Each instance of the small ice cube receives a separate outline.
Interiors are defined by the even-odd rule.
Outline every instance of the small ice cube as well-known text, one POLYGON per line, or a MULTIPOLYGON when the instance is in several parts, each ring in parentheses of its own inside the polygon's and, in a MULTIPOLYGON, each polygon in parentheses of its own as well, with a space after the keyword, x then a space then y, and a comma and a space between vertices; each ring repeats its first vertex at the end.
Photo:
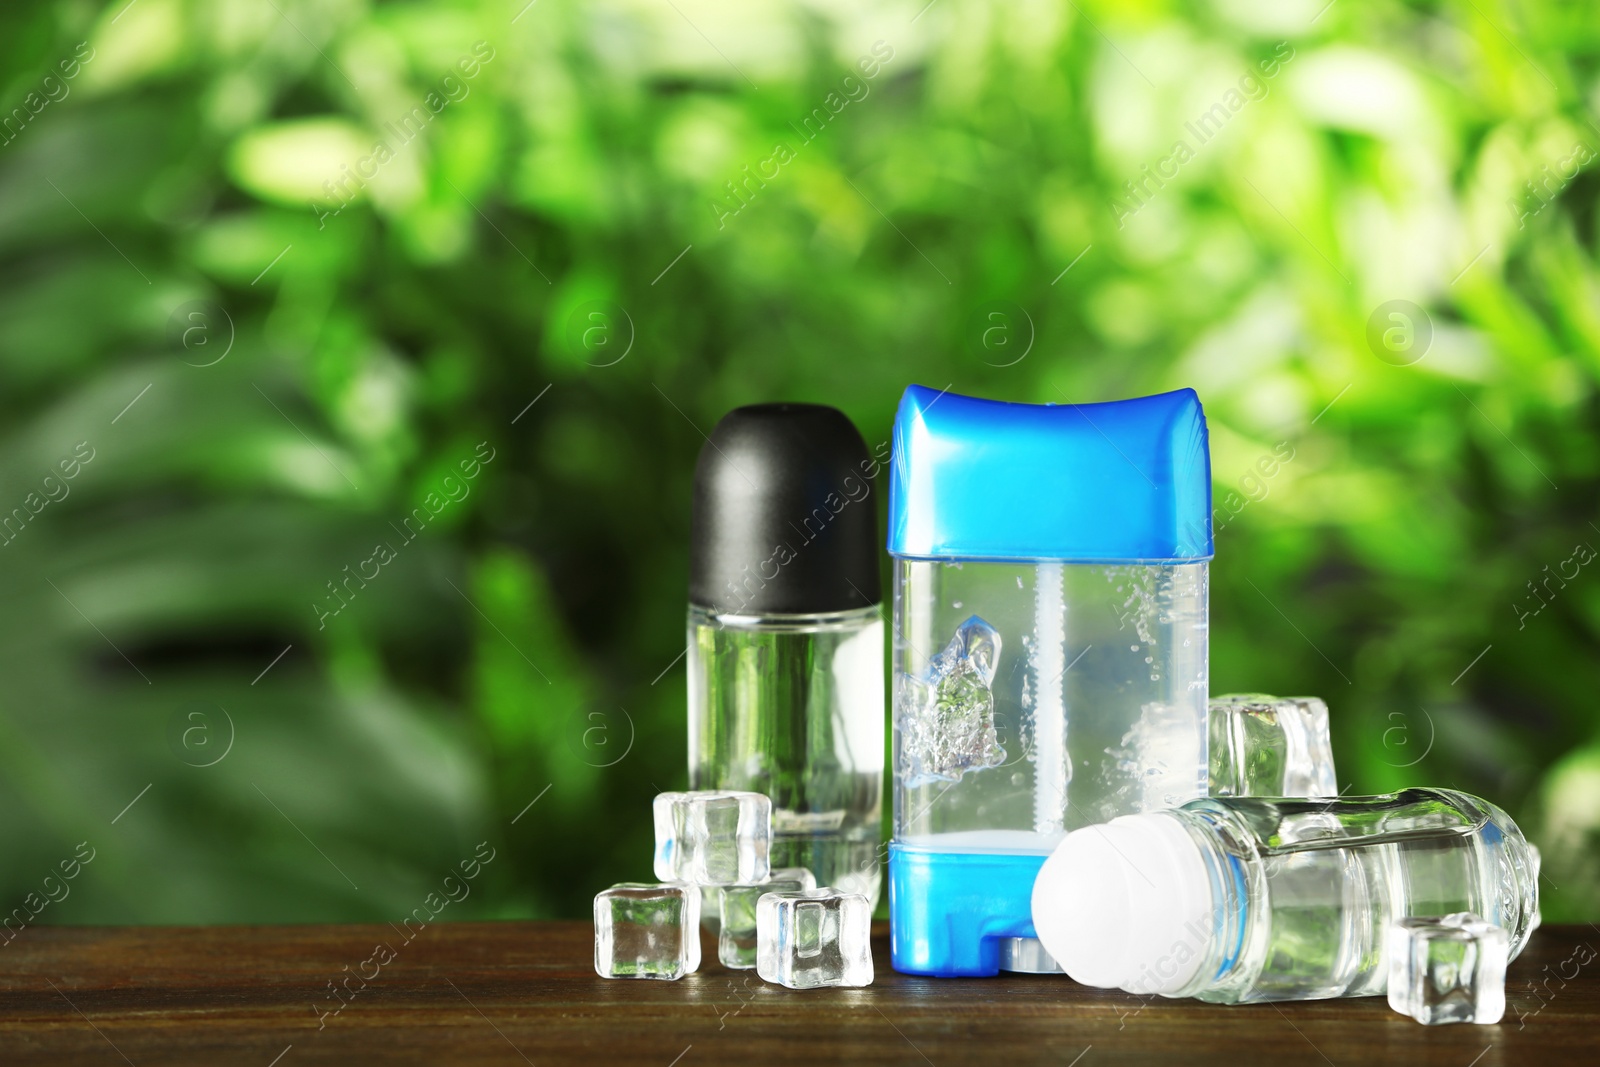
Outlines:
POLYGON ((1279 698, 1262 694, 1232 694, 1211 699, 1209 709, 1210 796, 1332 797, 1339 795, 1331 747, 1327 704, 1316 697, 1279 698))
POLYGON ((720 902, 721 888, 714 886, 701 886, 701 924, 703 929, 712 936, 718 936, 721 927, 720 902))
MULTIPOLYGON (((1528 847, 1530 864, 1529 880, 1536 883, 1540 875, 1542 867, 1542 854, 1537 846, 1529 843, 1528 847)), ((1542 925, 1542 915, 1536 901, 1529 930, 1530 934, 1542 925)))
POLYGON ((1001 634, 976 614, 961 624, 947 646, 930 660, 920 677, 901 673, 897 703, 897 719, 907 786, 924 785, 936 780, 959 781, 965 772, 1000 767, 1007 757, 994 724, 994 699, 992 690, 1002 646, 1001 634))
POLYGON ((647 978, 676 980, 699 969, 701 955, 699 932, 699 889, 693 885, 624 883, 603 891, 594 898, 595 970, 603 978, 647 978))
POLYGON ((770 880, 760 884, 722 887, 719 891, 721 902, 719 944, 719 959, 725 967, 737 969, 755 968, 757 961, 757 934, 756 905, 761 896, 774 892, 794 893, 816 890, 816 882, 812 872, 805 868, 783 868, 772 870, 770 880))
POLYGON ((663 792, 654 799, 655 849, 654 872, 661 881, 716 886, 759 883, 768 877, 770 869, 771 801, 761 793, 728 791, 663 792))
POLYGON ((763 980, 798 989, 832 986, 868 986, 874 977, 870 946, 871 906, 866 897, 824 888, 811 891, 763 894, 757 901, 757 972, 763 980))
POLYGON ((1461 1022, 1492 1024, 1501 1020, 1505 1007, 1504 981, 1508 960, 1508 933, 1472 913, 1458 913, 1436 918, 1403 918, 1391 924, 1387 949, 1388 965, 1387 995, 1390 1007, 1427 1025, 1461 1022))

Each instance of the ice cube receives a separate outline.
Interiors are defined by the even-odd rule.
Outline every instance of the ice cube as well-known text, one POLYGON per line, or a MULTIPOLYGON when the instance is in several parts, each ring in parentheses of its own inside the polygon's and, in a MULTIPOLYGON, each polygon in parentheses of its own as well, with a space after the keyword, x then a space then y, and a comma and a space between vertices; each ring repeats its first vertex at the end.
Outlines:
POLYGON ((844 894, 828 887, 809 891, 764 894, 757 900, 757 972, 763 980, 798 989, 832 986, 866 986, 872 983, 874 973, 870 947, 871 904, 861 894, 844 894))
POLYGON ((1502 1018, 1505 1007, 1504 981, 1508 960, 1508 932, 1472 913, 1457 913, 1435 918, 1404 918, 1391 923, 1387 948, 1388 968, 1387 996, 1390 1007, 1427 1025, 1463 1022, 1494 1024, 1502 1018))
POLYGON ((804 868, 784 868, 772 870, 770 880, 760 884, 722 887, 719 891, 721 902, 719 945, 719 958, 724 966, 735 969, 753 969, 757 962, 757 933, 756 906, 761 896, 774 892, 790 893, 816 890, 816 882, 811 870, 804 868))
POLYGON ((1002 646, 1001 634, 976 614, 961 624, 947 646, 931 659, 920 676, 900 674, 897 704, 897 721, 905 770, 904 779, 907 786, 924 785, 936 780, 958 782, 965 772, 1000 767, 1007 757, 995 727, 993 687, 1002 646))
POLYGON ((647 978, 675 980, 698 969, 701 957, 699 930, 699 889, 693 885, 668 883, 662 884, 622 883, 601 892, 594 898, 595 970, 603 978, 647 978))
POLYGON ((1211 796, 1332 797, 1338 794, 1330 737, 1327 704, 1316 697, 1279 698, 1263 694, 1231 694, 1212 699, 1209 706, 1210 790, 1211 796))
POLYGON ((716 937, 719 933, 721 922, 720 910, 721 888, 713 886, 701 886, 701 927, 709 934, 716 937))
POLYGON ((663 792, 654 799, 655 847, 654 872, 661 881, 713 886, 760 883, 770 875, 771 805, 767 796, 753 792, 721 791, 663 792))

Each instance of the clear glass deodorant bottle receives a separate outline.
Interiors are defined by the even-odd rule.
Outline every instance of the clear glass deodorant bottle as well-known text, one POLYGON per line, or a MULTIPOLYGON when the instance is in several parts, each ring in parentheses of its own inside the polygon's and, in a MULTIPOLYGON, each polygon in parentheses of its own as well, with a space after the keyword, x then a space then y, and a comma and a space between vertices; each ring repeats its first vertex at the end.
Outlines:
POLYGON ((772 867, 808 867, 820 884, 878 899, 884 737, 884 628, 881 604, 874 478, 879 467, 848 417, 831 407, 804 404, 767 404, 738 408, 723 418, 700 453, 695 478, 688 627, 689 775, 691 789, 750 789, 770 796, 773 812, 772 867))
POLYGON ((1373 995, 1385 993, 1388 930, 1393 919, 1474 912, 1507 931, 1513 959, 1538 923, 1538 856, 1506 813, 1483 800, 1449 789, 1410 789, 1391 795, 1326 800, 1233 798, 1200 799, 1168 811, 1132 815, 1070 833, 1043 866, 1033 890, 1033 919, 1039 938, 1069 976, 1083 984, 1226 1003, 1373 995))

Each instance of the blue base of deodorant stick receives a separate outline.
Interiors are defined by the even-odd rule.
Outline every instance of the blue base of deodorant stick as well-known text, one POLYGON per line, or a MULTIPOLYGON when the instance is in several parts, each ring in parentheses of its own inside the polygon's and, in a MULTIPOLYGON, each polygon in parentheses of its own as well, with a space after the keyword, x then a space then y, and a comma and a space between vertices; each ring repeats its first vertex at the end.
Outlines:
POLYGON ((1035 937, 1030 906, 1034 881, 1047 856, 1043 854, 935 851, 891 842, 888 867, 892 967, 901 973, 944 977, 963 976, 994 976, 1000 971, 1002 941, 1015 937, 1035 937))

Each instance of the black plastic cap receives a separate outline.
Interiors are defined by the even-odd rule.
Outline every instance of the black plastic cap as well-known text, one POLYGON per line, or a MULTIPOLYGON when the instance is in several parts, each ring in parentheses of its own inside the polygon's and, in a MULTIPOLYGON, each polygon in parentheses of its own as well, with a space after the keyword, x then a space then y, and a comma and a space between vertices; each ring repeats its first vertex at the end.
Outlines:
POLYGON ((735 408, 720 421, 700 453, 696 466, 691 530, 690 603, 724 614, 818 614, 870 607, 881 602, 878 562, 878 528, 872 476, 878 469, 857 429, 844 413, 824 405, 775 403, 735 408))

